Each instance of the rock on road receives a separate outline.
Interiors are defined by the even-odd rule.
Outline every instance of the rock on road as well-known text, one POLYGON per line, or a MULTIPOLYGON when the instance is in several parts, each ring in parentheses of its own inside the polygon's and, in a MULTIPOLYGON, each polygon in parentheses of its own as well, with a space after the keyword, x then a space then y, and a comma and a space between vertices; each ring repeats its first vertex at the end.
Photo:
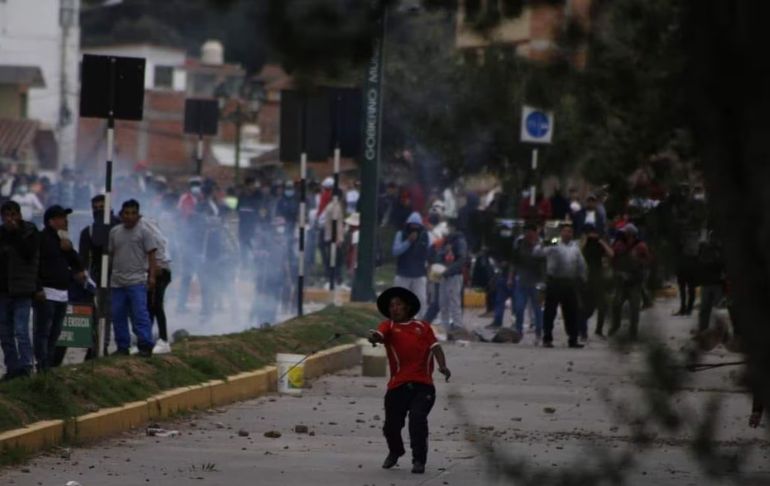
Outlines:
MULTIPOLYGON (((599 390, 608 390, 614 398, 638 404, 633 372, 642 366, 641 354, 616 354, 603 341, 592 340, 584 350, 567 349, 559 330, 556 349, 534 348, 529 334, 520 345, 496 344, 445 345, 453 378, 448 385, 435 374, 438 398, 430 418, 431 437, 426 475, 411 475, 409 453, 401 459, 399 466, 388 471, 379 468, 387 452, 381 432, 385 378, 361 378, 359 367, 317 380, 301 397, 272 395, 160 425, 181 432, 174 437, 149 437, 141 430, 85 448, 75 448, 67 458, 54 451, 32 460, 30 464, 0 471, 0 483, 23 486, 62 485, 75 480, 83 486, 189 485, 457 485, 512 484, 491 475, 477 444, 488 439, 501 450, 550 471, 569 471, 573 464, 590 463, 596 446, 615 452, 629 446, 629 427, 612 420, 611 405, 602 399, 599 390), (280 437, 265 437, 270 431, 280 432, 280 437)), ((733 381, 734 369, 726 368, 701 373, 684 395, 681 406, 701 407, 714 393, 723 400, 723 417, 717 434, 722 445, 754 444, 749 468, 765 480, 770 480, 769 450, 765 431, 747 428, 750 399, 733 381)), ((640 456, 628 484, 655 486, 721 484, 707 479, 692 460, 681 437, 658 437, 653 450, 640 456)), ((685 341, 694 321, 671 317, 668 303, 663 302, 643 315, 642 329, 656 327, 677 347, 685 341)), ((720 349, 708 355, 711 360, 735 358, 720 349)), ((481 325, 481 319, 473 318, 473 325, 481 325)))

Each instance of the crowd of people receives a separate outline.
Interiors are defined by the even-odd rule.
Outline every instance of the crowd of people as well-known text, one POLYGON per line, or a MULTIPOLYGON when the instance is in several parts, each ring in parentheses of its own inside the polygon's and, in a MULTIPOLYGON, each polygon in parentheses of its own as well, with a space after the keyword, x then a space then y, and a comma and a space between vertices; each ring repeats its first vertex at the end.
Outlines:
MULTIPOLYGON (((523 337, 527 318, 536 343, 552 347, 554 320, 560 307, 569 346, 578 347, 589 337, 588 322, 596 314, 594 335, 612 334, 620 330, 624 304, 628 303, 631 336, 637 334, 640 310, 651 304, 651 289, 671 268, 679 280, 683 316, 693 311, 694 286, 702 285, 700 328, 708 327, 711 308, 723 300, 724 268, 718 239, 708 231, 703 213, 703 189, 679 186, 662 200, 634 197, 607 213, 607 193, 600 188, 582 199, 575 190, 532 200, 526 190, 518 198, 498 189, 485 192, 390 182, 382 186, 378 199, 376 264, 395 266, 395 285, 414 291, 422 304, 419 318, 442 323, 449 338, 463 329, 463 292, 468 286, 486 289, 491 331, 503 328, 507 301, 511 301, 513 328, 523 337)), ((297 291, 299 202, 298 185, 289 178, 248 178, 240 188, 221 188, 212 180, 194 176, 172 185, 163 177, 140 171, 115 179, 113 201, 134 201, 103 224, 105 201, 97 181, 66 168, 53 184, 48 178, 14 169, 0 172, 0 201, 7 203, 9 215, 18 205, 17 232, 10 221, 2 227, 5 273, 22 268, 6 263, 31 247, 14 239, 22 233, 41 249, 28 271, 35 265, 40 276, 28 280, 39 288, 42 276, 55 268, 57 273, 52 289, 100 285, 102 257, 113 231, 119 236, 134 223, 147 238, 144 256, 132 252, 129 262, 146 266, 145 303, 140 302, 137 291, 117 292, 115 336, 121 353, 126 351, 127 317, 143 306, 149 313, 130 320, 144 330, 157 321, 157 343, 152 340, 154 333, 139 329, 137 350, 145 354, 168 351, 169 336, 164 302, 171 279, 178 280, 172 296, 177 313, 198 312, 202 323, 218 312, 231 312, 233 316, 248 315, 248 323, 258 326, 276 322, 281 314, 292 313, 297 291), (78 216, 83 227, 76 246, 71 240, 65 224, 78 216), (53 218, 44 208, 74 212, 53 218), (242 287, 253 297, 240 299, 242 287), (90 208, 92 220, 82 219, 90 208)), ((333 178, 329 177, 308 184, 305 270, 308 285, 351 286, 357 263, 360 187, 356 179, 343 179, 336 192, 333 178)), ((69 297, 49 291, 51 303, 35 312, 36 340, 41 369, 61 360, 55 338, 69 297), (51 321, 52 332, 45 333, 44 321, 51 321)), ((122 281, 112 265, 111 278, 128 287, 139 284, 141 271, 122 281)), ((42 289, 11 286, 31 298, 42 289)), ((16 302, 4 306, 3 317, 15 311, 16 302)), ((30 354, 24 352, 23 368, 30 370, 30 354)), ((24 321, 23 309, 15 320, 24 321)))

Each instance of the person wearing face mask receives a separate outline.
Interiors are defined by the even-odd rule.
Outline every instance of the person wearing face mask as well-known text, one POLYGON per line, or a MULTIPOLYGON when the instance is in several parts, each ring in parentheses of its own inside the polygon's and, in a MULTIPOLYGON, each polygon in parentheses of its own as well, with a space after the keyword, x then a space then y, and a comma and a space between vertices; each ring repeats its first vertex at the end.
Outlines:
MULTIPOLYGON (((79 239, 78 252, 84 267, 99 289, 101 287, 101 277, 102 259, 107 243, 109 231, 121 222, 111 211, 109 226, 104 225, 105 197, 102 193, 91 198, 91 206, 93 217, 93 222, 81 231, 79 239)), ((111 327, 106 325, 103 355, 105 355, 110 342, 111 327)), ((94 356, 94 349, 88 349, 87 360, 94 356)))
POLYGON ((22 220, 31 221, 42 213, 44 209, 44 207, 37 195, 29 190, 29 186, 25 183, 18 186, 11 200, 19 204, 21 211, 22 220))
MULTIPOLYGON (((396 271, 394 286, 405 288, 416 294, 422 308, 427 307, 427 267, 429 250, 432 243, 432 237, 423 224, 422 218, 419 213, 413 212, 408 218, 403 229, 396 234, 392 249, 393 256, 397 258, 396 271)), ((418 318, 423 317, 419 313, 418 318)))
POLYGON ((299 212, 299 201, 295 190, 293 181, 285 181, 283 192, 276 202, 275 211, 275 218, 279 217, 284 219, 286 228, 286 234, 288 238, 292 237, 297 223, 299 212))

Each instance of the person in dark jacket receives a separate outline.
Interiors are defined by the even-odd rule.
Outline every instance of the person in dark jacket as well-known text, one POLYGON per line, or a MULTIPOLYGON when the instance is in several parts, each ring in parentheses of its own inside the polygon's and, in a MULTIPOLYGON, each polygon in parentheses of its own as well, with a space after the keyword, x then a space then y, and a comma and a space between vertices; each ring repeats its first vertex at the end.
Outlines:
MULTIPOLYGON (((394 286, 408 289, 416 295, 420 302, 421 308, 427 307, 427 266, 429 250, 431 243, 430 235, 423 225, 422 218, 418 212, 413 212, 408 218, 405 226, 395 236, 392 249, 393 256, 397 258, 394 286)), ((416 318, 421 319, 421 313, 416 318)))
POLYGON ((464 276, 464 270, 468 260, 468 245, 464 235, 458 230, 457 219, 449 219, 449 234, 437 255, 438 259, 446 268, 441 276, 439 294, 441 321, 449 336, 453 328, 464 329, 462 318, 462 303, 464 276))
POLYGON ((47 209, 44 215, 44 227, 40 234, 40 256, 39 279, 42 290, 36 296, 34 307, 34 322, 33 343, 38 372, 44 371, 56 365, 56 346, 66 313, 69 299, 68 290, 72 275, 78 283, 84 283, 86 278, 82 264, 69 238, 67 217, 73 210, 54 205, 47 209))
POLYGON ((3 223, 0 227, 0 343, 3 353, 6 372, 2 380, 31 375, 33 364, 33 353, 29 333, 29 320, 32 298, 38 289, 39 249, 39 234, 34 224, 21 219, 21 209, 18 203, 7 200, 0 208, 3 223))
POLYGON ((588 228, 602 236, 606 233, 606 217, 602 211, 598 208, 598 199, 596 195, 590 194, 587 199, 585 206, 576 213, 574 222, 575 234, 578 238, 589 231, 586 230, 588 228))
MULTIPOLYGON (((108 242, 109 231, 114 227, 120 224, 120 220, 111 212, 109 226, 104 226, 105 197, 102 193, 91 198, 91 207, 94 221, 80 232, 78 251, 82 264, 89 274, 91 279, 96 283, 98 289, 102 288, 101 274, 103 255, 108 242)), ((111 325, 105 325, 104 349, 102 354, 106 357, 111 335, 111 325)), ((95 347, 88 350, 87 359, 95 357, 95 347)), ((97 306, 101 305, 97 300, 95 301, 97 306)), ((108 281, 106 287, 109 288, 108 281)))
POLYGON ((708 329, 713 308, 720 303, 724 296, 724 288, 726 277, 726 267, 721 243, 712 230, 709 234, 708 239, 700 244, 698 253, 699 283, 701 287, 701 299, 698 320, 698 332, 708 329))

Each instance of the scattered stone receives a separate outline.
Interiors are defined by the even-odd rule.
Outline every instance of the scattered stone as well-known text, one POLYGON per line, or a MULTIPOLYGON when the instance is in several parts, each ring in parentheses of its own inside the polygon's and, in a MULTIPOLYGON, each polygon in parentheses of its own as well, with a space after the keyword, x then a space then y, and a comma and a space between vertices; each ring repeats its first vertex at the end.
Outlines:
POLYGON ((295 425, 294 429, 295 433, 302 434, 306 434, 310 431, 307 425, 297 424, 299 425, 295 425))
POLYGON ((552 407, 544 407, 543 411, 548 414, 554 414, 556 411, 556 409, 552 407))
POLYGON ((223 423, 219 422, 215 422, 214 425, 219 429, 224 429, 225 427, 225 425, 223 423))
POLYGON ((241 437, 247 437, 249 436, 249 432, 243 429, 240 429, 238 432, 238 436, 241 437))
POLYGON ((378 415, 374 415, 373 418, 373 420, 379 420, 382 418, 378 415))
POLYGON ((356 423, 365 423, 365 420, 361 419, 356 419, 356 423))
POLYGON ((277 431, 269 431, 264 433, 264 437, 269 438, 279 438, 281 437, 281 433, 277 431))

